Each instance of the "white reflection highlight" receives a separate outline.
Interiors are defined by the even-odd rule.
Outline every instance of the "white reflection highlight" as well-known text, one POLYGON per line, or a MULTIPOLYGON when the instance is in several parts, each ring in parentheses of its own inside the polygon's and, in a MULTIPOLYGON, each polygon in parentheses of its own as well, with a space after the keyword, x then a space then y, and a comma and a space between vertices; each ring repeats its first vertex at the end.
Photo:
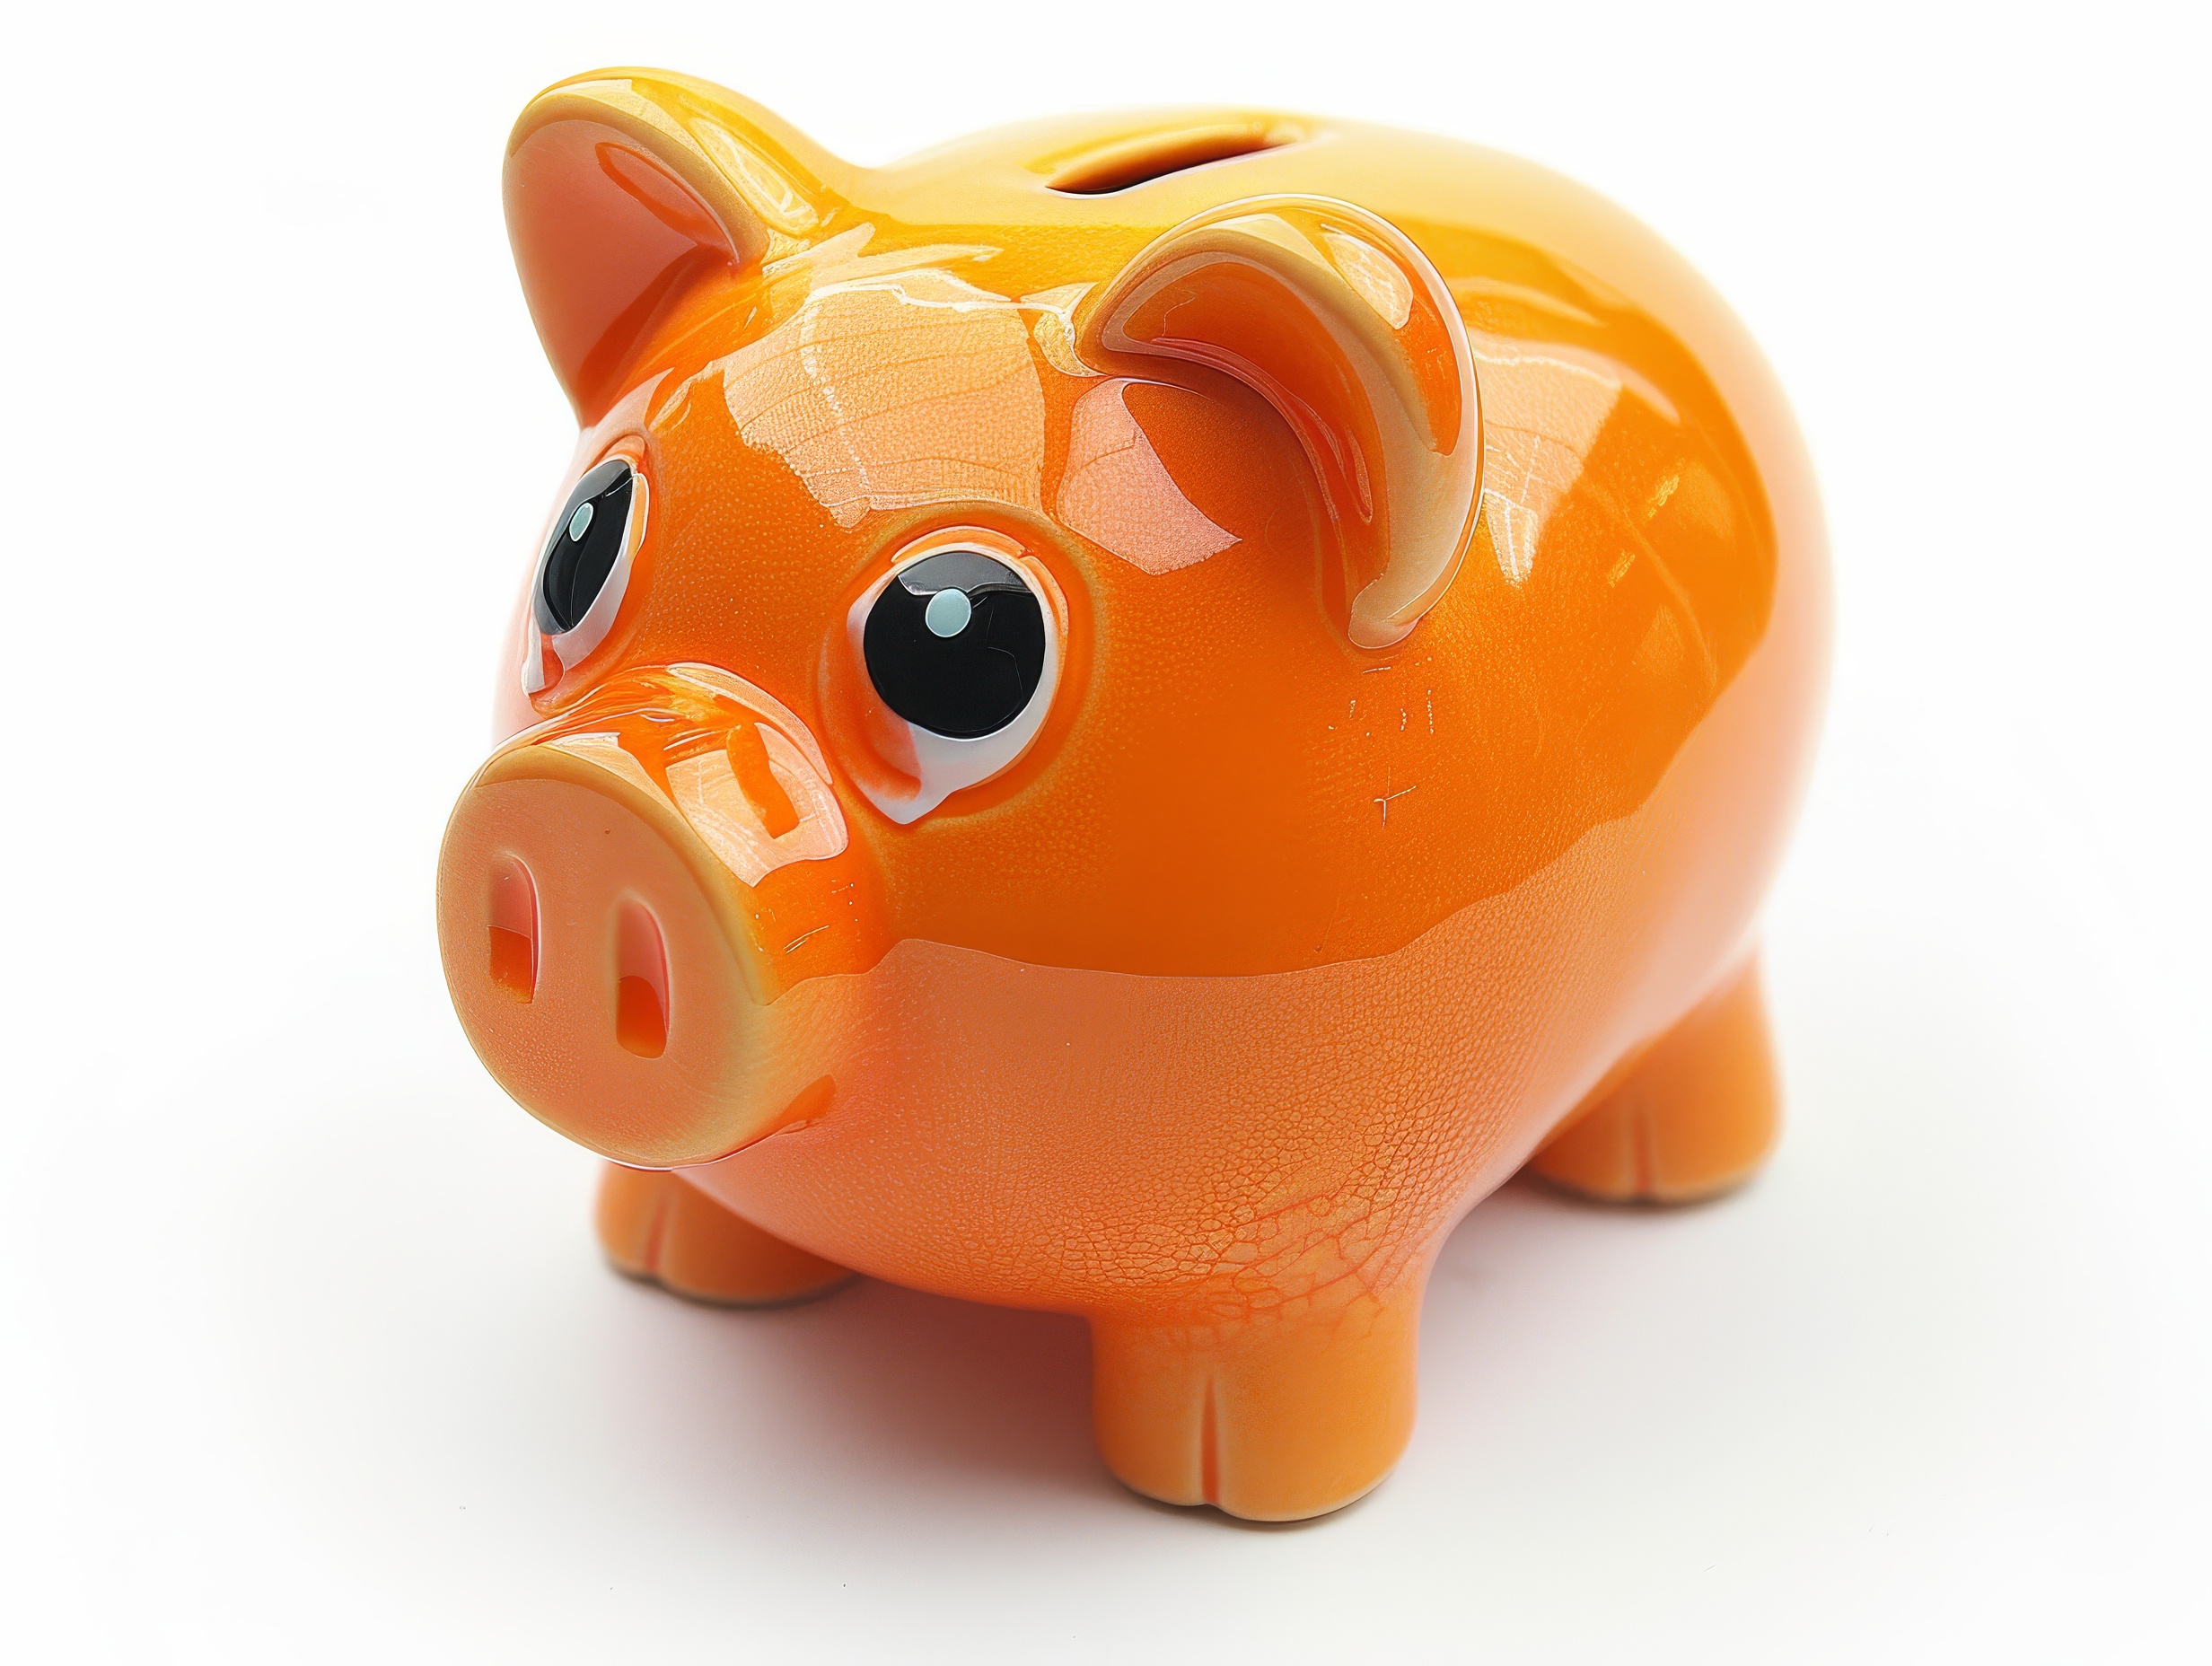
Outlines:
POLYGON ((1601 430, 1620 399, 1624 382, 1600 361, 1576 364, 1555 353, 1525 353, 1509 339, 1468 332, 1483 392, 1485 459, 1482 510, 1501 574, 1511 584, 1521 584, 1532 573, 1545 520, 1576 484, 1601 430))
MULTIPOLYGON (((700 373, 722 377, 724 399, 746 443, 778 454, 839 526, 851 528, 868 512, 982 498, 1040 511, 1045 418, 1042 392, 1018 305, 938 268, 926 267, 820 283, 786 321, 700 373)), ((852 270, 865 262, 849 259, 827 270, 852 270)), ((919 250, 883 259, 902 265, 919 250)))
POLYGON ((1073 409, 1067 467, 1057 494, 1057 515, 1066 525, 1148 574, 1160 575, 1202 561, 1239 541, 1189 502, 1126 403, 1130 379, 1118 378, 1086 391, 1073 409))

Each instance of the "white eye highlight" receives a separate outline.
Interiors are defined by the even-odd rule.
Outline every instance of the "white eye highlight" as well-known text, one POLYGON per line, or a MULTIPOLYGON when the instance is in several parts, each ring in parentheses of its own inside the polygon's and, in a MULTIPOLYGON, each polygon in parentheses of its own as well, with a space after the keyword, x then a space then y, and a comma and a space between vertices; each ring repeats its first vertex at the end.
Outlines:
POLYGON ((972 605, 966 594, 956 589, 947 589, 937 592, 930 598, 925 610, 925 619, 927 628, 938 638, 957 637, 967 627, 972 615, 972 605))

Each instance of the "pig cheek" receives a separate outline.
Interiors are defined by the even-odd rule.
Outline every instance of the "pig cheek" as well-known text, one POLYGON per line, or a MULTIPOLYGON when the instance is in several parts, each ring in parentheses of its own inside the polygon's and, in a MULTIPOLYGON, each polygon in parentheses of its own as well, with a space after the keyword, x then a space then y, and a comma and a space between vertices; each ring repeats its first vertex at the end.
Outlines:
POLYGON ((839 628, 826 644, 818 671, 818 707, 830 752, 871 800, 908 800, 920 791, 920 771, 910 728, 883 707, 866 675, 859 644, 847 639, 854 632, 839 628))

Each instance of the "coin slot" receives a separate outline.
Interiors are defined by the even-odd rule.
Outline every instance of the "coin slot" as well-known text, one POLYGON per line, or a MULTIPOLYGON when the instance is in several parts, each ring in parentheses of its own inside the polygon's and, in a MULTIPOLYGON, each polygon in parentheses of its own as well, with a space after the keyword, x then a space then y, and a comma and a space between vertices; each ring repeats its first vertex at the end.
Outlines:
POLYGON ((1242 123, 1145 136, 1094 152, 1061 167, 1048 182, 1050 189, 1066 194, 1102 195, 1123 190, 1192 168, 1275 149, 1294 140, 1268 127, 1242 123))

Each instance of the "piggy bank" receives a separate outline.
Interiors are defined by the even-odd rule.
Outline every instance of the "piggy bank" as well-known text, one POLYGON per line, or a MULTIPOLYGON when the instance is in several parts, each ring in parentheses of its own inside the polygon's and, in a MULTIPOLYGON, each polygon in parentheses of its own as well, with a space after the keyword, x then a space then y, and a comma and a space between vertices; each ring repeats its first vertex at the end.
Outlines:
POLYGON ((1424 1279, 1463 1212, 1521 1169, 1603 1200, 1697 1199, 1742 1180, 1774 1140, 1778 1083, 1757 973, 1757 915, 1802 791, 1824 683, 1830 606, 1819 507, 1792 418, 1746 334, 1684 263, 1620 211, 1535 166, 1464 145, 1294 114, 1233 109, 1045 120, 863 170, 729 92, 672 74, 619 69, 557 85, 526 108, 505 152, 505 207, 522 291, 580 427, 498 663, 496 749, 460 796, 439 858, 437 924, 452 1003, 484 1066, 534 1117, 607 1159, 597 1231, 616 1267, 707 1302, 782 1303, 865 1275, 967 1299, 1082 1315, 1094 1342, 1094 1429, 1105 1464, 1141 1495, 1271 1521, 1335 1510, 1383 1478, 1409 1438, 1424 1279))

